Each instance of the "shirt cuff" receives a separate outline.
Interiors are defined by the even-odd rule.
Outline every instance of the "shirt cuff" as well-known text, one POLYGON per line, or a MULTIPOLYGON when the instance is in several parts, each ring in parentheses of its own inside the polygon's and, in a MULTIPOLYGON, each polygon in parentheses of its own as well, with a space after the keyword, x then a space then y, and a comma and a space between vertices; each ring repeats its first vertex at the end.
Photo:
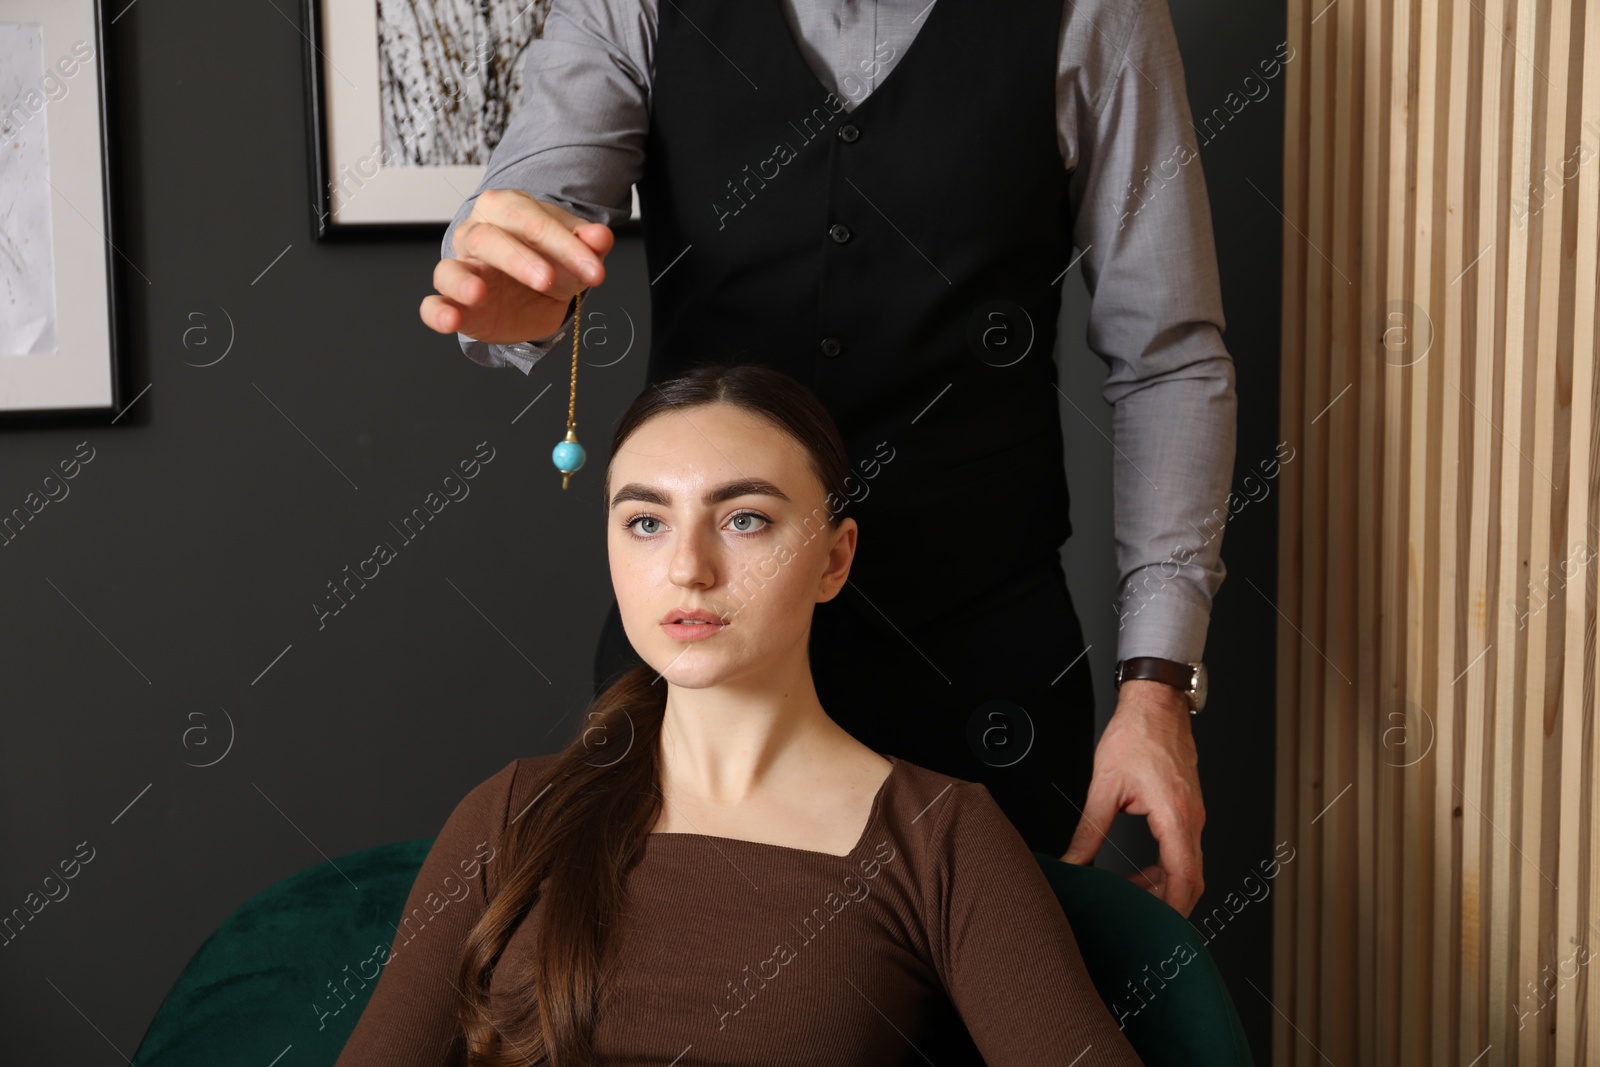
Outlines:
POLYGON ((480 341, 458 332, 458 340, 465 355, 474 362, 490 368, 514 366, 526 375, 531 373, 533 366, 553 349, 568 333, 572 326, 573 318, 569 310, 568 317, 554 334, 536 340, 505 345, 480 341))
POLYGON ((1163 582, 1157 568, 1149 568, 1150 580, 1145 582, 1135 575, 1119 605, 1118 660, 1150 656, 1186 663, 1202 660, 1212 608, 1199 591, 1191 591, 1179 578, 1163 582))

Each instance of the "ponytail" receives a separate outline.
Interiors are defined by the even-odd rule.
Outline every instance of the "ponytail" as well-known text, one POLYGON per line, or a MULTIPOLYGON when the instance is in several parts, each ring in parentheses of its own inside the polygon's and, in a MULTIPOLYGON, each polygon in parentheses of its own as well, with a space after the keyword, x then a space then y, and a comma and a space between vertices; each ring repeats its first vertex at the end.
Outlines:
POLYGON ((471 1067, 587 1067, 594 1062, 594 1027, 603 992, 608 934, 622 913, 624 877, 656 822, 662 802, 658 763, 660 730, 666 702, 666 682, 652 683, 654 668, 640 664, 594 698, 578 736, 556 757, 547 788, 507 828, 498 866, 504 877, 482 916, 464 940, 457 977, 458 1013, 471 1067), (521 974, 508 975, 506 992, 490 1001, 489 983, 519 922, 542 900, 536 932, 538 948, 521 974))

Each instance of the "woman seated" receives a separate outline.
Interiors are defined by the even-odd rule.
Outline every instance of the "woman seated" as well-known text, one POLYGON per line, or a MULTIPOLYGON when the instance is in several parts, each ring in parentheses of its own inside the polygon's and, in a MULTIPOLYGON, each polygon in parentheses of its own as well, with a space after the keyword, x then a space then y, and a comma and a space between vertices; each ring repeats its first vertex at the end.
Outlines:
POLYGON ((449 817, 422 866, 373 994, 338 1061, 339 1067, 796 1065, 987 1064, 991 1067, 1138 1064, 1136 1055, 1092 985, 1065 915, 1031 851, 984 787, 867 748, 830 719, 813 686, 807 650, 814 606, 841 593, 857 546, 858 526, 841 491, 850 466, 829 413, 805 385, 769 367, 705 367, 646 389, 619 421, 604 482, 611 575, 626 635, 644 662, 596 697, 571 744, 556 754, 516 759, 470 791, 449 817))

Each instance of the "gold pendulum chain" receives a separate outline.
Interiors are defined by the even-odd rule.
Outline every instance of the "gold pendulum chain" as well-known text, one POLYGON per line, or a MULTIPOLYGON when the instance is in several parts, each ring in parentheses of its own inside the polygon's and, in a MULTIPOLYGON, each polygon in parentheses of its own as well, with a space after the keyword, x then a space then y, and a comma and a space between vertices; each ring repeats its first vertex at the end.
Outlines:
POLYGON ((566 434, 564 439, 555 446, 552 455, 553 464, 563 473, 562 489, 567 489, 569 477, 584 465, 587 453, 577 439, 575 415, 576 382, 580 347, 582 318, 581 311, 584 290, 579 289, 575 297, 573 325, 573 352, 566 434))

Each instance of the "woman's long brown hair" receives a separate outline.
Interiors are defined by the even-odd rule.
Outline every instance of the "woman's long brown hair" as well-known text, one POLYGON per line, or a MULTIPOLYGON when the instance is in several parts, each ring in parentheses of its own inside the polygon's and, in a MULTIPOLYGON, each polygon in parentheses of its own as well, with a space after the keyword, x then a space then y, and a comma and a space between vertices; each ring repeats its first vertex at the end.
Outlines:
MULTIPOLYGON (((647 664, 624 673, 592 701, 575 738, 558 754, 543 790, 508 827, 495 865, 500 877, 495 895, 463 943, 457 978, 457 1008, 471 1067, 587 1067, 594 1062, 594 1029, 606 986, 608 933, 619 924, 624 901, 624 878, 657 820, 662 803, 658 758, 667 687, 647 664), (490 982, 513 933, 539 902, 535 949, 526 965, 509 975, 504 995, 490 998, 490 982)), ((714 403, 728 403, 765 419, 803 448, 827 499, 828 525, 834 529, 850 509, 845 487, 850 466, 841 437, 829 413, 806 385, 775 369, 753 365, 705 365, 647 388, 622 416, 612 439, 613 458, 636 430, 651 419, 714 403)), ((604 500, 609 500, 610 463, 602 486, 604 500)))

